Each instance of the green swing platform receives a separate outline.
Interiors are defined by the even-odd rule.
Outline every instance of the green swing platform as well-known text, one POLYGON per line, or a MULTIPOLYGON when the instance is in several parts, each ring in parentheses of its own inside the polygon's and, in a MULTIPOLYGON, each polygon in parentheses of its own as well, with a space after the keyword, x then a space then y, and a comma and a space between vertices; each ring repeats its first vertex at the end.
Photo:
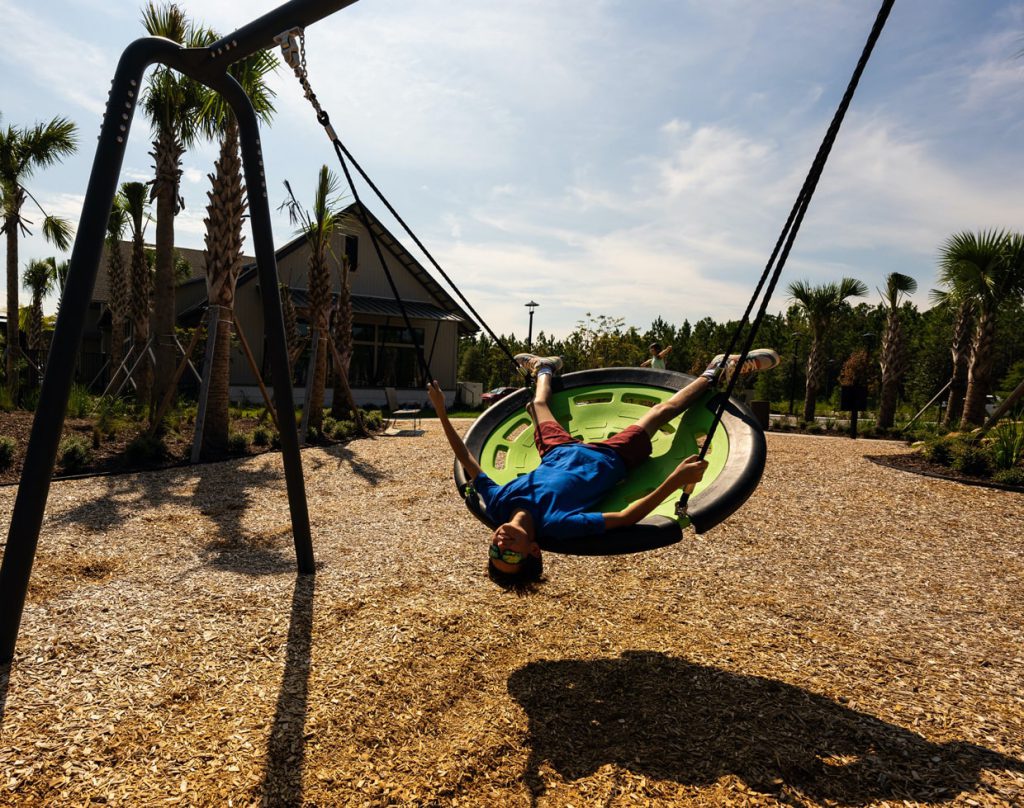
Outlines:
MULTIPOLYGON (((705 458, 710 465, 702 481, 693 489, 685 516, 676 515, 677 494, 670 497, 646 518, 634 526, 609 531, 601 536, 567 540, 539 540, 543 550, 578 555, 605 555, 641 552, 679 542, 688 523, 700 534, 722 521, 740 507, 755 489, 765 466, 766 446, 763 431, 748 407, 730 398, 705 458)), ((572 435, 586 441, 604 440, 637 420, 648 408, 664 400, 693 380, 692 376, 670 371, 629 368, 609 368, 572 373, 556 378, 551 410, 572 435)), ((532 422, 525 409, 533 392, 526 388, 496 403, 479 417, 464 438, 468 449, 478 458, 483 471, 497 483, 503 484, 538 467, 540 459, 534 445, 532 422)), ((710 427, 723 394, 710 393, 652 437, 653 455, 642 467, 632 472, 597 508, 603 512, 616 511, 656 488, 685 457, 696 453, 710 427)), ((496 527, 466 477, 463 467, 456 461, 454 478, 471 511, 489 527, 496 527)))

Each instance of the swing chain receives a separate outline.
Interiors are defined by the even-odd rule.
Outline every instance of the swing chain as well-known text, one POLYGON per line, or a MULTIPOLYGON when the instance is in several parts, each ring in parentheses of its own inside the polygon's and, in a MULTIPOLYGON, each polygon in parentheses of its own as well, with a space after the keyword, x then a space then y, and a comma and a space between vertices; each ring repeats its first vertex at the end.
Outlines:
POLYGON ((304 95, 316 112, 317 120, 324 128, 332 143, 338 140, 327 113, 322 107, 308 80, 308 75, 306 58, 304 29, 300 27, 295 27, 276 36, 274 40, 281 48, 283 60, 292 68, 304 91, 304 95))

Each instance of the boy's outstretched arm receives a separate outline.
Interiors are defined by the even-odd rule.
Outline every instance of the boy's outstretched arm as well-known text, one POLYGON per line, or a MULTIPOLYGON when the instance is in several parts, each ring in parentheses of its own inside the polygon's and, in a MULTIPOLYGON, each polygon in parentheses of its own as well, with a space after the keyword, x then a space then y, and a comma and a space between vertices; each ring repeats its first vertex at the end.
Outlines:
POLYGON ((456 458, 463 467, 471 482, 476 479, 482 470, 477 460, 468 449, 462 439, 455 430, 447 415, 444 395, 439 386, 438 382, 434 379, 428 386, 428 396, 437 414, 446 437, 456 458))
POLYGON ((632 525, 644 518, 675 491, 685 487, 694 485, 701 480, 708 465, 707 461, 701 461, 696 454, 684 459, 661 485, 649 494, 633 502, 622 511, 602 514, 606 530, 632 525))

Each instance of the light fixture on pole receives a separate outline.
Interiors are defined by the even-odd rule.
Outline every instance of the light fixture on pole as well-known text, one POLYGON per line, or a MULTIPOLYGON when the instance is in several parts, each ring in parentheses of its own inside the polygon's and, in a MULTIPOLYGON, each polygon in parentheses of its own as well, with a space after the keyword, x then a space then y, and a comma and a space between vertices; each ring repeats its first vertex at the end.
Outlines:
POLYGON ((532 336, 534 312, 535 308, 539 307, 539 304, 531 300, 529 303, 524 304, 529 310, 529 321, 528 334, 526 342, 526 347, 528 352, 532 347, 532 336))

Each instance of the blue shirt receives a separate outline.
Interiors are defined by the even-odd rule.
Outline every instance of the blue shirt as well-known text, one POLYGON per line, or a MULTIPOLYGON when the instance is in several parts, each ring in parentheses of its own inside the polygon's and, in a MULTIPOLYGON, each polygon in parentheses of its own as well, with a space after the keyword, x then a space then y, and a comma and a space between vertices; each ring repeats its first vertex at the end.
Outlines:
POLYGON ((590 444, 577 443, 559 445, 545 454, 538 469, 500 486, 481 472, 473 484, 493 521, 500 524, 510 520, 516 510, 526 510, 534 520, 538 535, 557 539, 599 534, 605 530, 602 514, 590 511, 626 474, 625 462, 612 448, 590 444))

